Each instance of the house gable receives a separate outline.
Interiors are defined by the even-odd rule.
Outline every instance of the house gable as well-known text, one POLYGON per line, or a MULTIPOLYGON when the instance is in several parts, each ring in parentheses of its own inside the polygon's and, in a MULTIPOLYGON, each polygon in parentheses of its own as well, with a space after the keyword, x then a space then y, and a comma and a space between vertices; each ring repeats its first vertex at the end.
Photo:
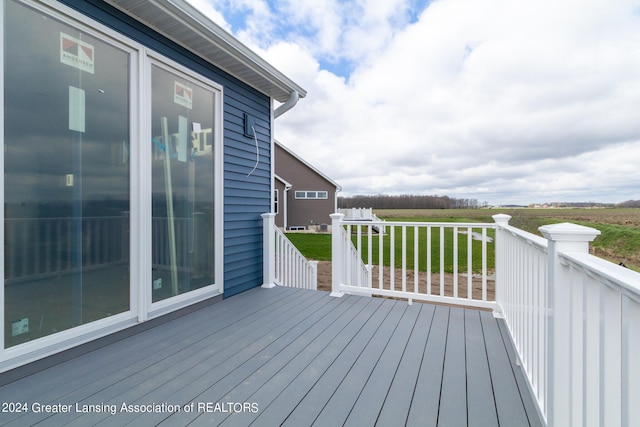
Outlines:
POLYGON ((303 227, 307 228, 330 223, 329 215, 336 211, 336 193, 342 189, 337 183, 282 144, 276 141, 275 148, 275 166, 276 174, 291 185, 290 189, 284 194, 279 194, 279 211, 276 217, 276 224, 280 227, 292 228, 303 227))

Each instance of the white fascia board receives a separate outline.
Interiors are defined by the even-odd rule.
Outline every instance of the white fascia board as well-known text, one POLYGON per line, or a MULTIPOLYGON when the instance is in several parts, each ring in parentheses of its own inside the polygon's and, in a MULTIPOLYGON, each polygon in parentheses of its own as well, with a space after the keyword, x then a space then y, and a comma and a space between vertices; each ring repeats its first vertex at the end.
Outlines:
POLYGON ((274 174, 274 178, 284 184, 286 189, 288 189, 292 188, 293 185, 278 175, 276 174, 274 174))
POLYGON ((103 0, 107 3, 117 8, 147 26, 157 31, 221 69, 280 102, 286 102, 294 91, 301 97, 306 96, 306 91, 225 30, 184 0, 103 0))

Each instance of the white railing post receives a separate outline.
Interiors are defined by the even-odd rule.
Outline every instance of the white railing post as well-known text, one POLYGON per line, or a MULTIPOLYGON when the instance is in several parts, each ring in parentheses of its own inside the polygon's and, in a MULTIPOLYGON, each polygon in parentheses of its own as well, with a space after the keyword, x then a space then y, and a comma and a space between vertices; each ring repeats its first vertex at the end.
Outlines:
MULTIPOLYGON (((570 426, 574 417, 572 405, 573 398, 572 393, 582 393, 583 390, 572 390, 571 386, 572 380, 571 376, 573 362, 571 312, 571 294, 570 281, 562 264, 559 254, 563 252, 578 252, 589 253, 589 242, 593 241, 600 231, 592 228, 569 223, 563 223, 544 226, 539 228, 544 237, 548 240, 548 313, 547 376, 548 393, 547 418, 548 426, 570 426)), ((574 356, 581 357, 581 353, 574 356)))
POLYGON ((503 297, 506 276, 505 275, 506 261, 507 263, 505 243, 503 233, 504 232, 503 227, 509 225, 510 215, 504 214, 497 214, 492 216, 496 224, 495 245, 495 290, 496 310, 493 311, 494 317, 503 318, 502 305, 504 302, 504 295, 503 297))
POLYGON ((310 279, 312 286, 310 287, 314 290, 317 290, 317 286, 318 266, 318 261, 308 261, 310 268, 310 275, 311 275, 310 279))
POLYGON ((263 219, 263 282, 262 287, 267 288, 272 288, 276 286, 275 281, 275 219, 276 213, 266 213, 261 215, 263 219))
POLYGON ((347 249, 342 247, 342 220, 345 216, 340 213, 335 213, 330 215, 332 222, 332 291, 330 295, 336 297, 340 297, 344 295, 344 292, 340 291, 340 286, 343 281, 342 273, 343 251, 347 249))

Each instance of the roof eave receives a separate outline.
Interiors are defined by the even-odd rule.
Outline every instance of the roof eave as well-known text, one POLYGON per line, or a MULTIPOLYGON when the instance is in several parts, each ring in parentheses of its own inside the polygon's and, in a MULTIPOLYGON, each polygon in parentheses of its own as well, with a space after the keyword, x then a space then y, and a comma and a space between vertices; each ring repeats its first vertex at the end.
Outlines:
POLYGON ((306 166, 335 187, 338 192, 342 191, 342 187, 335 181, 327 175, 311 164, 282 143, 278 140, 274 140, 275 144, 282 148, 285 151, 298 160, 306 166))
POLYGON ((301 97, 306 96, 306 91, 221 27, 213 22, 202 13, 184 0, 103 0, 142 23, 160 33, 233 76, 280 102, 286 102, 294 90, 301 97))

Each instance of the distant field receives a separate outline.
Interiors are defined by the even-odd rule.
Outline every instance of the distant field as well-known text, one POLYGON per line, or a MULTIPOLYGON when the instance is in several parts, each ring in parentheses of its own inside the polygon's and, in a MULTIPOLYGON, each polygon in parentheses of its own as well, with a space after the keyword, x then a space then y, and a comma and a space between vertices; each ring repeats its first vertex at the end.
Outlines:
MULTIPOLYGON (((538 235, 538 228, 543 225, 562 222, 571 222, 592 227, 602 231, 592 244, 592 253, 617 264, 622 262, 628 267, 640 272, 640 209, 623 208, 589 209, 575 208, 573 209, 491 209, 429 210, 374 210, 378 216, 389 221, 415 221, 419 222, 440 221, 465 222, 493 222, 492 215, 500 213, 511 215, 510 225, 538 235)), ((296 233, 288 233, 288 236, 298 248, 307 258, 324 261, 331 261, 331 238, 330 234, 296 233)), ((446 261, 447 270, 451 270, 450 261, 446 261)), ((401 255, 398 253, 395 260, 399 260, 401 255)))
POLYGON ((543 225, 562 222, 571 222, 596 228, 602 233, 592 244, 593 254, 617 263, 622 262, 628 267, 640 272, 640 209, 628 208, 605 208, 593 209, 583 208, 551 209, 531 209, 527 208, 511 209, 499 209, 421 210, 374 210, 379 217, 392 221, 396 220, 427 221, 445 221, 449 220, 462 221, 493 222, 492 215, 500 213, 511 215, 510 224, 521 229, 539 235, 538 228, 543 225))

